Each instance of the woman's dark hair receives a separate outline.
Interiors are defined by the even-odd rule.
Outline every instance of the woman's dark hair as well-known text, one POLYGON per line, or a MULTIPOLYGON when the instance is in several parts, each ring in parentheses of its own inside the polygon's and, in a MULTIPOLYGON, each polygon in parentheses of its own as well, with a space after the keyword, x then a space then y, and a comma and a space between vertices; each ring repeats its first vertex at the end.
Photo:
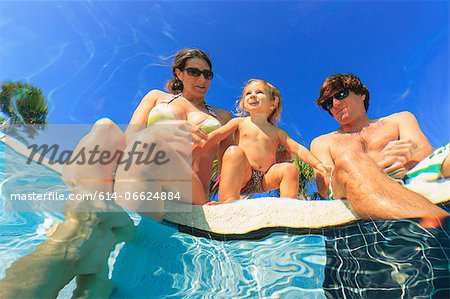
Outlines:
POLYGON ((187 60, 193 58, 198 58, 202 59, 207 62, 207 63, 212 71, 212 65, 211 61, 209 57, 203 50, 197 49, 182 49, 175 54, 175 58, 172 67, 172 73, 174 77, 172 79, 168 80, 165 86, 166 90, 173 94, 177 94, 183 92, 183 83, 177 78, 175 70, 178 69, 182 71, 184 70, 187 60))

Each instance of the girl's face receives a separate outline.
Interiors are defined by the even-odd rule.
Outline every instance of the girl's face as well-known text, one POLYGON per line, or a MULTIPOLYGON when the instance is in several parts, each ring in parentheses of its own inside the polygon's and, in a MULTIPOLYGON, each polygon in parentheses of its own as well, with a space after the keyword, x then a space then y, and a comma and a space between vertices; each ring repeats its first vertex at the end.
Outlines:
POLYGON ((244 110, 251 114, 252 112, 256 112, 260 113, 267 112, 269 115, 275 108, 275 104, 270 92, 268 88, 264 83, 256 81, 251 83, 245 87, 242 100, 243 102, 243 106, 244 110))

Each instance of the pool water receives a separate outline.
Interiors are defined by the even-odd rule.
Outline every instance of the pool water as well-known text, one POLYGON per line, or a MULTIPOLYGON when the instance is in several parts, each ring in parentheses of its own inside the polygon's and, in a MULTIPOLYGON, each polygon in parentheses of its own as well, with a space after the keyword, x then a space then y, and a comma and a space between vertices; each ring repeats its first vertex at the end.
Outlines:
POLYGON ((449 287, 449 222, 441 229, 425 231, 414 220, 361 222, 332 229, 323 230, 322 234, 297 235, 276 233, 260 240, 238 241, 217 241, 206 238, 199 238, 179 233, 174 228, 162 228, 160 224, 145 220, 139 226, 139 238, 124 246, 116 263, 112 278, 119 288, 114 294, 115 298, 130 296, 143 297, 151 296, 160 297, 168 296, 194 298, 201 296, 231 298, 368 298, 428 298, 431 294, 436 298, 447 298, 449 287))
MULTIPOLYGON (((116 286, 112 298, 195 298, 199 297, 224 298, 425 298, 431 296, 438 298, 448 298, 450 276, 449 272, 450 254, 449 220, 439 229, 424 230, 414 220, 357 222, 343 226, 318 230, 304 231, 299 235, 276 232, 263 238, 254 240, 222 241, 181 233, 175 224, 160 223, 132 214, 132 218, 137 226, 137 236, 134 240, 116 247, 109 260, 111 278, 116 286)), ((55 221, 61 220, 63 216, 57 213, 13 213, 4 211, 5 194, 12 184, 18 191, 37 190, 50 185, 55 190, 64 191, 64 186, 58 176, 39 165, 33 165, 21 170, 23 158, 17 157, 10 167, 18 167, 14 176, 5 177, 5 170, 1 171, 2 190, 0 222, 0 278, 4 277, 6 268, 15 260, 33 251, 37 245, 46 240, 45 230, 55 221), (18 185, 16 180, 25 176, 20 173, 28 174, 29 184, 18 185), (40 174, 29 177, 31 173, 40 174)), ((73 281, 60 292, 59 298, 69 298, 75 285, 73 281)), ((4 165, 4 145, 0 144, 2 154, 0 162, 4 165)), ((443 206, 449 210, 449 204, 443 206)))
POLYGON ((164 227, 151 221, 144 220, 140 222, 138 238, 124 246, 115 264, 113 279, 118 288, 113 297, 124 297, 131 294, 138 297, 154 296, 159 297, 171 296, 192 298, 203 296, 230 298, 243 297, 258 297, 263 298, 289 294, 298 296, 324 298, 322 287, 324 276, 323 270, 326 258, 323 238, 319 236, 292 236, 284 234, 275 234, 265 239, 252 241, 218 241, 205 238, 199 238, 177 232, 175 228, 164 227))
MULTIPOLYGON (((449 268, 450 245, 449 240, 450 222, 448 218, 441 229, 424 230, 414 221, 409 220, 387 221, 366 221, 361 223, 351 224, 344 227, 335 228, 326 234, 326 244, 327 260, 325 270, 325 280, 323 286, 330 298, 431 298, 449 298, 450 283, 449 268)), ((449 210, 449 204, 441 206, 449 210)))

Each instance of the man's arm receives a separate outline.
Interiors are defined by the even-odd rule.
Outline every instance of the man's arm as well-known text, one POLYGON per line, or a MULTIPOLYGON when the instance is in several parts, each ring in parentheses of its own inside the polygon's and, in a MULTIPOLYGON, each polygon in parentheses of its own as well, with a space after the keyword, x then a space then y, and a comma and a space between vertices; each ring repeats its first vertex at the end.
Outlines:
MULTIPOLYGON (((325 136, 319 136, 312 141, 311 146, 311 152, 326 165, 330 165, 334 166, 334 162, 331 156, 330 150, 330 142, 329 137, 325 136)), ((331 174, 330 172, 325 173, 314 170, 315 178, 318 191, 321 197, 326 198, 328 197, 329 189, 329 185, 331 174)))
POLYGON ((386 119, 387 123, 398 127, 398 140, 391 141, 378 153, 372 157, 379 167, 390 176, 396 178, 403 178, 407 171, 413 167, 424 158, 432 152, 433 148, 426 137, 421 130, 416 118, 411 112, 401 112, 388 116, 386 119))
POLYGON ((414 152, 413 150, 412 155, 405 165, 408 170, 413 167, 432 152, 433 148, 429 142, 428 138, 423 133, 416 118, 412 113, 405 111, 406 112, 401 112, 394 115, 399 128, 399 140, 409 140, 413 143, 414 147, 414 152))

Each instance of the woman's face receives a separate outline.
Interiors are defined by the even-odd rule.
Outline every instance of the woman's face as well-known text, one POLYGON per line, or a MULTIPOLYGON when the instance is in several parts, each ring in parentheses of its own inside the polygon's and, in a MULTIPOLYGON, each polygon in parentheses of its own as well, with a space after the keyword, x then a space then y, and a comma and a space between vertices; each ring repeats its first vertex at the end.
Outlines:
POLYGON ((192 68, 200 70, 201 72, 206 71, 204 70, 210 71, 210 67, 206 61, 200 58, 191 58, 186 61, 185 67, 183 71, 176 69, 176 73, 178 78, 182 81, 183 85, 183 95, 187 98, 199 98, 203 99, 208 91, 210 85, 211 79, 207 79, 203 73, 201 73, 198 77, 188 74, 187 69, 192 68))

